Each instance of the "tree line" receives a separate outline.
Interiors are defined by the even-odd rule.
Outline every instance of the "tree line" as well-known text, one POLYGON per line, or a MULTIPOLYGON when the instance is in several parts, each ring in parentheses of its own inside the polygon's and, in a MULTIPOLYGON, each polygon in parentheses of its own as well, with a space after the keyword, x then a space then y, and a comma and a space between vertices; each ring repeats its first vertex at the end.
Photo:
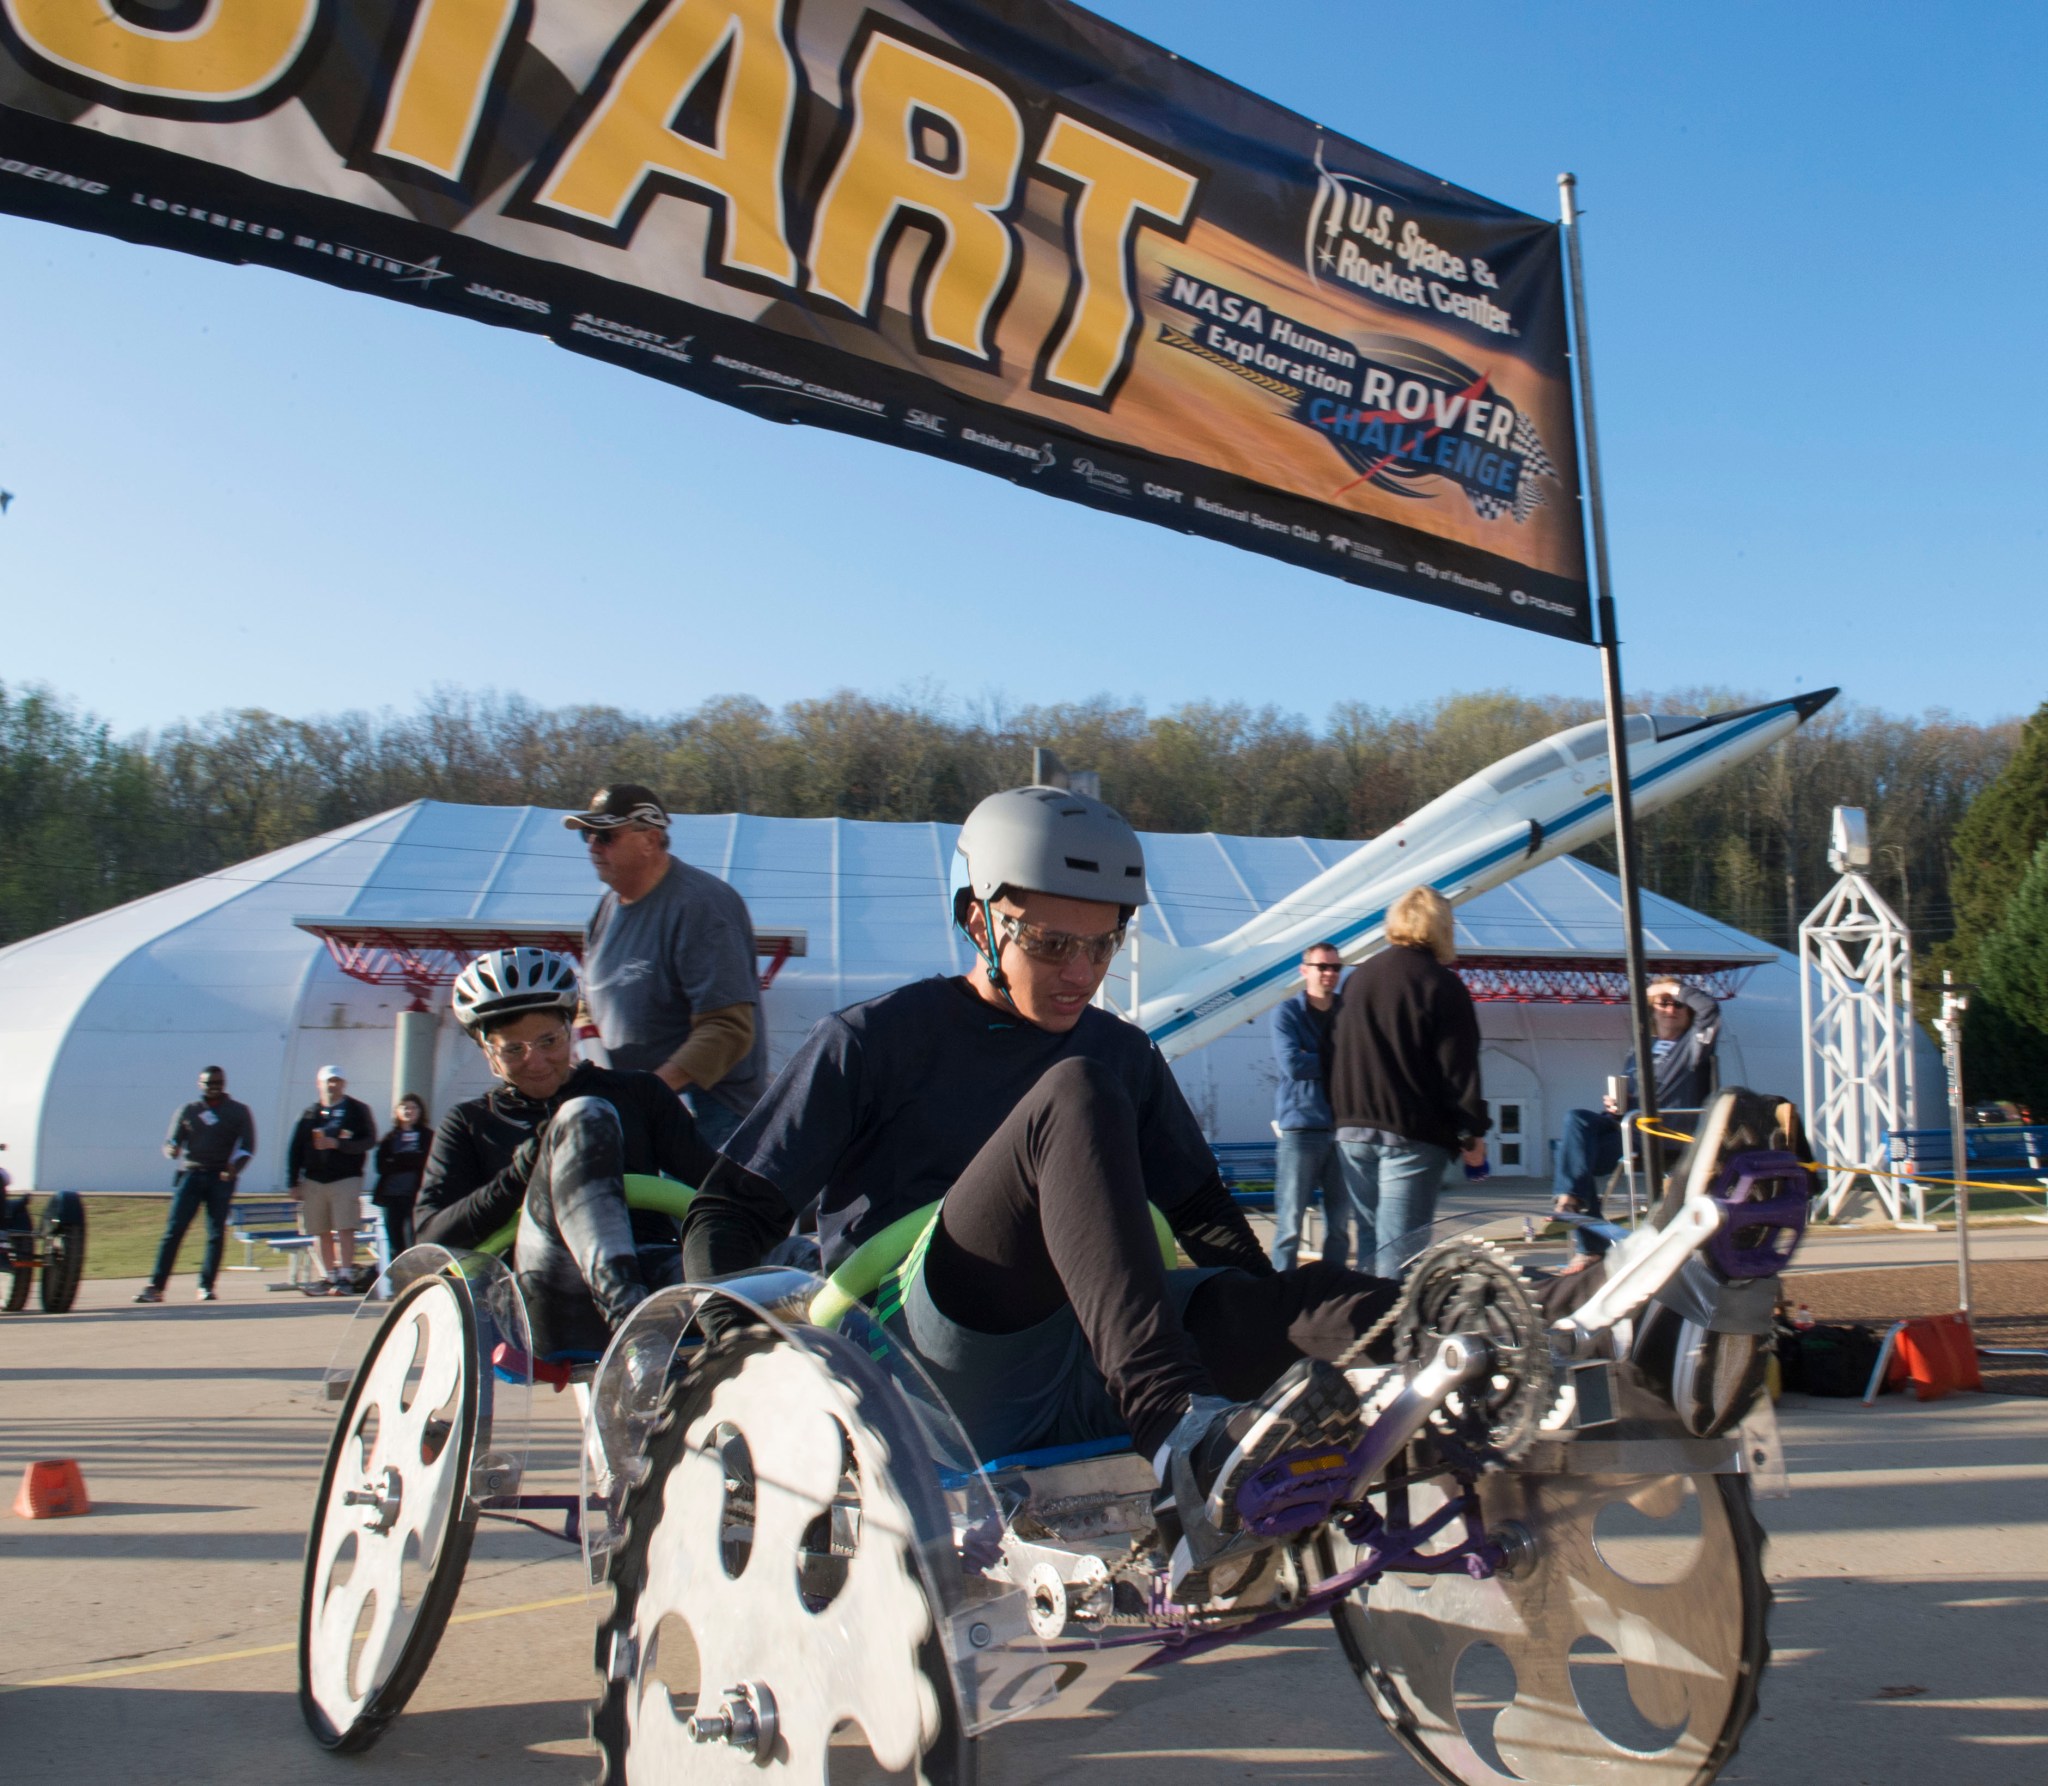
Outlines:
MULTIPOLYGON (((1344 702, 1320 726, 1273 707, 1194 702, 1161 714, 1107 698, 1048 705, 961 703, 924 691, 884 699, 846 691, 773 709, 748 697, 716 697, 688 711, 655 717, 602 706, 544 708, 517 696, 437 689, 409 712, 347 712, 296 719, 257 709, 223 712, 129 738, 44 688, 0 685, 0 944, 414 800, 577 806, 608 779, 637 779, 658 788, 674 810, 958 822, 984 793, 1027 780, 1035 744, 1100 774, 1105 795, 1145 830, 1368 838, 1518 747, 1598 715, 1594 701, 1482 691, 1397 709, 1344 702)), ((1830 807, 1865 806, 1878 852, 1873 876, 1926 943, 1954 933, 1950 843, 1971 803, 2004 769, 2021 735, 2018 722, 1979 724, 1932 712, 1909 719, 1836 703, 1789 739, 1644 823, 1645 881, 1653 889, 1784 946, 1833 877, 1824 860, 1830 807)), ((1643 698, 1650 710, 1693 713, 1751 704, 1743 692, 1701 687, 1643 698)), ((1611 867, 1611 849, 1598 845, 1586 856, 1611 867)))

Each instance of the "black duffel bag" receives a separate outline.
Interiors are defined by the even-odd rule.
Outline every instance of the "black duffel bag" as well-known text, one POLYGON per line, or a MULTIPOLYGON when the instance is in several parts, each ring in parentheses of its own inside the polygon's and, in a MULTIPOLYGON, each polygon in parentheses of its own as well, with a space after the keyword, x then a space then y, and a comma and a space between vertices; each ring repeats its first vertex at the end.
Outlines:
POLYGON ((1865 1392, 1880 1351, 1880 1336, 1870 1327, 1860 1323, 1821 1323, 1803 1330, 1781 1327, 1778 1334, 1778 1351, 1783 1389, 1819 1396, 1860 1397, 1865 1392))

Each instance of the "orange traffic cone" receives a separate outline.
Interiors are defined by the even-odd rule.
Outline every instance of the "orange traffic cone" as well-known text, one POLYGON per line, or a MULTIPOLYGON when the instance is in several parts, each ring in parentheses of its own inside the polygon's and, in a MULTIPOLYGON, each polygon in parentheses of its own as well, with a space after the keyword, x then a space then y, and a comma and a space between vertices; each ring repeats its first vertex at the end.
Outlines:
POLYGON ((26 1468, 13 1508, 14 1514, 27 1519, 41 1519, 81 1515, 90 1512, 90 1503, 78 1464, 72 1458, 33 1461, 26 1468))

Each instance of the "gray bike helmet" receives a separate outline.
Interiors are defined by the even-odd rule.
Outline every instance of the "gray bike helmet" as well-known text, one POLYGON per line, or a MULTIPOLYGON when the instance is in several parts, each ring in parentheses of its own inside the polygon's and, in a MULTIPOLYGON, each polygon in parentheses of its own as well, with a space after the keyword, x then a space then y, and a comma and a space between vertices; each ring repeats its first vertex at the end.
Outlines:
MULTIPOLYGON (((1148 899, 1142 848, 1134 829, 1117 811, 1097 799, 1060 789, 1034 786, 1000 792, 983 799, 970 813, 956 844, 953 908, 956 923, 964 932, 970 903, 983 907, 985 935, 996 934, 990 903, 1004 887, 1116 904, 1124 919, 1148 899)), ((994 986, 1006 991, 997 949, 978 948, 994 986)))
POLYGON ((575 966, 567 956, 538 947, 524 946, 487 951, 462 968, 453 985, 451 1000, 455 1016, 466 1033, 477 1038, 488 1023, 537 1011, 558 1011, 566 1017, 573 1014, 578 1005, 578 980, 575 966))

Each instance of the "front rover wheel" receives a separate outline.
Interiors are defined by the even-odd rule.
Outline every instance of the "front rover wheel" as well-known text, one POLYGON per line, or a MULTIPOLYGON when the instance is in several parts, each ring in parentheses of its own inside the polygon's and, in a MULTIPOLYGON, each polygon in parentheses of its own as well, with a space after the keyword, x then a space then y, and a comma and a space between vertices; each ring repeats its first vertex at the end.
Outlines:
POLYGON ((596 1661, 606 1685, 591 1722, 610 1786, 773 1782, 804 1786, 884 1773, 940 1786, 973 1786, 974 1746, 966 1734, 938 1624, 960 1589, 945 1507, 906 1408, 864 1353, 832 1335, 806 1331, 800 1343, 753 1333, 702 1350, 671 1384, 624 1510, 625 1535, 612 1563, 615 1606, 599 1630, 596 1661))

